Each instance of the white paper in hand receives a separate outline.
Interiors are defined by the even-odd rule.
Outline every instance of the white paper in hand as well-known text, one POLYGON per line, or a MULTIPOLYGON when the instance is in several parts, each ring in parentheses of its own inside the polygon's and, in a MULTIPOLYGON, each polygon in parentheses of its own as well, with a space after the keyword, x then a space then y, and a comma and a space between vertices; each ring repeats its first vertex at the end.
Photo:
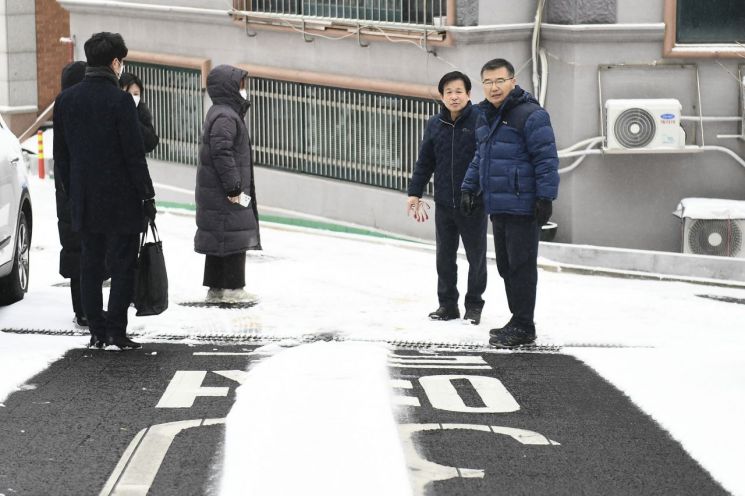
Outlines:
POLYGON ((245 193, 241 192, 238 203, 244 207, 248 207, 250 203, 251 199, 251 197, 245 193))

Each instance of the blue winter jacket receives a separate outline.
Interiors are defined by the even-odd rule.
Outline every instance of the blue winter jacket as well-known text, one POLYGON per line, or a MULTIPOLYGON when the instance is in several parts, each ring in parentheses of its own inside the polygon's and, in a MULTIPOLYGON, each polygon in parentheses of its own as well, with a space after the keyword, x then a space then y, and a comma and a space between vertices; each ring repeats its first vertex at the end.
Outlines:
POLYGON ((408 195, 421 197, 427 184, 434 173, 434 202, 453 208, 458 208, 460 203, 461 185, 474 154, 476 145, 475 132, 480 112, 480 110, 469 102, 455 122, 451 120, 450 113, 444 106, 440 112, 429 119, 425 129, 418 157, 408 189, 408 195))
POLYGON ((554 135, 549 116, 531 94, 516 86, 498 109, 486 100, 480 103, 481 115, 476 131, 477 149, 462 184, 462 190, 474 193, 482 192, 486 213, 491 214, 534 215, 536 198, 556 200, 559 185, 558 158, 554 135))

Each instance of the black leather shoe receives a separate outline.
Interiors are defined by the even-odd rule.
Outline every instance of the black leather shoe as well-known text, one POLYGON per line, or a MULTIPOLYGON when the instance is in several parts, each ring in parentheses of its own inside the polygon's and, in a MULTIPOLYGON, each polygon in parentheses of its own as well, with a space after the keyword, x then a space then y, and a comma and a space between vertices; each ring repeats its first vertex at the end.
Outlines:
POLYGON ((535 344, 536 335, 534 330, 527 330, 512 324, 507 324, 497 335, 490 337, 489 344, 498 348, 513 348, 521 346, 527 346, 535 344))
POLYGON ((98 336, 94 334, 91 334, 88 346, 88 348, 92 348, 101 349, 104 347, 104 340, 102 339, 98 336))
POLYGON ((455 308, 450 308, 441 306, 436 310, 430 313, 428 317, 432 320, 446 321, 460 318, 460 313, 457 307, 455 308))
POLYGON ((469 321, 473 325, 479 325, 481 317, 481 309, 471 308, 467 308, 464 315, 464 320, 469 321))
POLYGON ((106 343, 106 348, 115 347, 121 350, 138 349, 142 348, 142 345, 133 341, 125 336, 107 336, 106 343))
POLYGON ((498 328, 490 329, 489 333, 490 337, 495 337, 499 335, 508 327, 514 324, 512 318, 503 326, 498 328))

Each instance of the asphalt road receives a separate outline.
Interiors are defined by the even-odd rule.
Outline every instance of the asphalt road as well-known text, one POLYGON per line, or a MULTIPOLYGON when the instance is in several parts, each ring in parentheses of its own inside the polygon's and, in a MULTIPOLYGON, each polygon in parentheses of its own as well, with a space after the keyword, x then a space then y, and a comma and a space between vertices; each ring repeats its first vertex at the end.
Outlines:
MULTIPOLYGON (((399 405, 396 411, 412 479, 419 494, 438 495, 650 495, 710 495, 727 494, 670 436, 623 395, 575 358, 556 353, 451 353, 397 350, 391 356, 392 391, 399 405)), ((235 390, 253 356, 253 346, 150 344, 145 349, 121 353, 75 349, 28 382, 28 387, 11 395, 0 410, 0 495, 54 495, 125 494, 185 495, 216 494, 225 418, 234 402, 235 390)))

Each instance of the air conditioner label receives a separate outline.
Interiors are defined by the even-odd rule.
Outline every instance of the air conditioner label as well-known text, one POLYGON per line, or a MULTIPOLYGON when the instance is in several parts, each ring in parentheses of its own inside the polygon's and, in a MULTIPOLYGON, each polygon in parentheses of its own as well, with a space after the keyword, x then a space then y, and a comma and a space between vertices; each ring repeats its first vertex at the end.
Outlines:
POLYGON ((675 124, 676 122, 676 115, 671 113, 664 113, 659 116, 662 124, 675 124))

